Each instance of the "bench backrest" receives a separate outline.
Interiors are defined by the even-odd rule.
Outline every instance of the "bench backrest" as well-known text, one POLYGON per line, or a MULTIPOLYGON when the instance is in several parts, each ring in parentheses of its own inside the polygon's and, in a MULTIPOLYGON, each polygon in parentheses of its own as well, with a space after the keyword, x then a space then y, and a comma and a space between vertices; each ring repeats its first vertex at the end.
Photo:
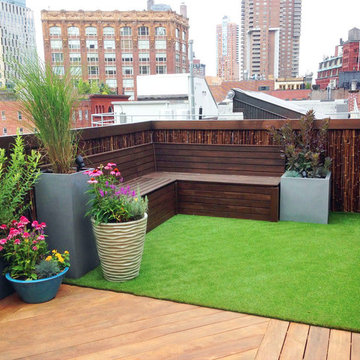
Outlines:
POLYGON ((233 145, 180 144, 161 143, 155 143, 156 170, 160 171, 202 173, 209 173, 235 175, 279 176, 283 175, 285 163, 280 151, 281 147, 277 146, 233 145))
POLYGON ((150 144, 140 145, 122 149, 87 156, 85 160, 87 167, 95 167, 101 164, 105 165, 109 162, 113 162, 117 164, 123 176, 126 181, 155 171, 155 167, 154 148, 152 143, 150 144))

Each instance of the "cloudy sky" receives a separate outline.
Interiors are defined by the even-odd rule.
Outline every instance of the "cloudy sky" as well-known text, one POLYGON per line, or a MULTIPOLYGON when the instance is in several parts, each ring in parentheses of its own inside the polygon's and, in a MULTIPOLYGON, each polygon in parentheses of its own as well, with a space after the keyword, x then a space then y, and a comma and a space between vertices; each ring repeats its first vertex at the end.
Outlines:
MULTIPOLYGON (((311 71, 316 73, 318 64, 324 56, 333 54, 335 46, 339 43, 339 38, 347 39, 348 30, 354 27, 360 27, 360 0, 302 0, 302 28, 300 52, 300 76, 311 71)), ((216 44, 215 40, 216 24, 220 23, 224 15, 229 16, 231 21, 240 24, 241 0, 219 0, 215 1, 197 0, 184 0, 188 8, 188 15, 190 22, 190 38, 194 40, 194 49, 196 57, 206 64, 207 75, 216 75, 216 44)), ((27 6, 34 10, 39 54, 43 53, 40 13, 41 9, 56 10, 64 9, 69 10, 76 10, 80 9, 87 10, 142 10, 146 9, 146 0, 134 0, 130 1, 120 0, 102 0, 101 2, 85 0, 27 0, 27 6)), ((179 12, 181 0, 155 0, 155 3, 165 3, 170 5, 174 11, 179 12)))

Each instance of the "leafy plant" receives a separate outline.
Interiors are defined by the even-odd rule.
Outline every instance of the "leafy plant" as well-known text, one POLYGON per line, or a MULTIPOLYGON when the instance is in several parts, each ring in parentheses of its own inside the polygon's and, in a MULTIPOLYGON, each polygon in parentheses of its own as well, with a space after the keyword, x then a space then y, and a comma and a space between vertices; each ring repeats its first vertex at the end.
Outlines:
POLYGON ((51 261, 41 260, 39 264, 35 266, 35 271, 37 275, 37 279, 41 279, 49 277, 54 276, 60 272, 60 270, 59 266, 57 262, 51 261))
POLYGON ((65 267, 70 267, 70 256, 68 251, 64 251, 64 253, 62 254, 56 251, 58 250, 55 249, 53 250, 52 250, 51 254, 47 256, 45 260, 49 262, 55 262, 59 267, 61 272, 62 271, 66 268, 65 267))
POLYGON ((37 180, 40 174, 40 171, 38 166, 41 158, 40 153, 34 150, 33 149, 29 155, 26 156, 24 142, 22 137, 18 135, 15 139, 15 142, 11 150, 9 159, 6 155, 5 149, 0 149, 0 223, 3 224, 9 225, 12 219, 17 218, 30 206, 30 202, 27 201, 27 197, 32 187, 37 180))
POLYGON ((90 203, 91 207, 87 214, 94 218, 96 223, 113 223, 133 221, 143 218, 148 206, 148 202, 147 197, 142 198, 139 193, 133 190, 128 186, 123 188, 121 173, 116 167, 116 163, 108 163, 105 167, 101 166, 94 170, 90 170, 86 172, 90 177, 89 182, 92 186, 89 192, 92 196, 90 203))
POLYGON ((271 128, 270 133, 273 137, 275 143, 284 147, 284 155, 286 158, 286 170, 291 174, 297 174, 303 177, 318 178, 325 178, 329 171, 331 166, 331 159, 325 156, 327 138, 328 124, 327 120, 323 121, 319 128, 316 127, 314 110, 310 110, 306 114, 300 121, 300 132, 292 130, 291 121, 286 122, 280 129, 271 128))
POLYGON ((16 90, 19 100, 21 109, 31 121, 28 125, 31 129, 36 128, 36 134, 45 149, 54 172, 59 173, 70 173, 76 155, 77 145, 76 134, 71 131, 71 124, 72 112, 76 103, 78 96, 73 85, 71 75, 68 73, 61 75, 56 74, 49 65, 44 65, 40 60, 34 61, 30 60, 25 64, 16 64, 17 77, 13 80, 16 86, 16 90))

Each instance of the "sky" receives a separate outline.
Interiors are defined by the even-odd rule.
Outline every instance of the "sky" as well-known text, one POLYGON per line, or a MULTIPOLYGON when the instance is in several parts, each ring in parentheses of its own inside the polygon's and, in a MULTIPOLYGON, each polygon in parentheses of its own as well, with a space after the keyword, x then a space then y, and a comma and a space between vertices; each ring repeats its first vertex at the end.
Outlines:
MULTIPOLYGON (((339 38, 347 39, 349 30, 354 27, 360 28, 360 0, 302 0, 302 23, 300 47, 300 75, 311 72, 316 74, 319 62, 326 56, 333 55, 335 46, 339 44, 339 38)), ((223 15, 230 16, 230 21, 240 24, 241 8, 241 0, 218 0, 214 1, 202 0, 159 0, 154 3, 165 3, 171 6, 173 11, 180 12, 180 4, 184 1, 187 6, 190 26, 189 39, 193 39, 195 56, 200 59, 202 63, 206 64, 206 76, 216 76, 216 25, 221 23, 223 15)), ((100 2, 87 0, 27 0, 27 6, 34 11, 38 51, 41 57, 43 53, 42 33, 40 15, 41 9, 54 10, 64 9, 69 10, 142 10, 146 9, 147 4, 146 0, 104 0, 100 2)))

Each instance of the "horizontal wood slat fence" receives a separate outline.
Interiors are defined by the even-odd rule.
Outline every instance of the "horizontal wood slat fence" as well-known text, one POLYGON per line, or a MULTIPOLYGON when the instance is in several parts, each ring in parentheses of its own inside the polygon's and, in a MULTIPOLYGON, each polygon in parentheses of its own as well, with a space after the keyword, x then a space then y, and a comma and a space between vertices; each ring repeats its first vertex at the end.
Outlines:
MULTIPOLYGON (((96 155, 104 156, 100 154, 107 152, 107 157, 111 156, 111 152, 120 149, 154 142, 159 143, 232 144, 261 145, 273 145, 267 129, 272 126, 279 128, 285 120, 266 120, 218 121, 152 121, 141 123, 118 125, 80 130, 81 139, 80 144, 80 152, 84 155, 89 157, 89 163, 96 163, 96 155)), ((332 211, 360 212, 360 119, 330 120, 327 153, 333 159, 332 170, 332 202, 331 207, 332 211)), ((0 137, 0 147, 7 148, 14 141, 12 136, 0 137)), ((33 135, 25 135, 26 140, 30 147, 37 147, 33 135)), ((300 123, 296 120, 292 120, 293 128, 298 129, 300 123)))

